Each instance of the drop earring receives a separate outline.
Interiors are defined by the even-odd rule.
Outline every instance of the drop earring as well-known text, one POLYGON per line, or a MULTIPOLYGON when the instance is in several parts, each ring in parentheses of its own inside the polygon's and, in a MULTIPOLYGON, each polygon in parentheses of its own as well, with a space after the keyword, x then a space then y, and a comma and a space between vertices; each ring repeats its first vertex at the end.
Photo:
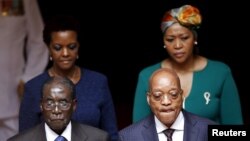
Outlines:
POLYGON ((196 45, 199 43, 196 41, 193 43, 196 45))
POLYGON ((166 48, 165 44, 163 47, 164 48, 166 48))
POLYGON ((51 56, 50 55, 49 59, 51 62, 53 60, 51 56))

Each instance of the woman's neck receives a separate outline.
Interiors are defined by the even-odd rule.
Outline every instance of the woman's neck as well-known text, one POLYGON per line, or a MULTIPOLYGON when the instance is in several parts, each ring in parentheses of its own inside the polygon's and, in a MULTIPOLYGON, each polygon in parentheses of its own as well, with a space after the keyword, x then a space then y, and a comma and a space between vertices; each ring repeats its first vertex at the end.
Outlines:
POLYGON ((201 56, 199 56, 197 55, 192 57, 186 61, 182 63, 178 63, 174 61, 169 58, 164 60, 162 63, 162 68, 169 68, 175 70, 177 73, 182 74, 189 73, 191 72, 203 70, 206 67, 207 63, 207 59, 201 56))
POLYGON ((169 58, 163 61, 162 66, 164 68, 169 68, 174 70, 178 73, 189 73, 195 71, 195 65, 197 57, 196 56, 192 56, 194 57, 191 57, 186 61, 182 63, 178 63, 169 58))
POLYGON ((53 77, 54 76, 61 76, 66 77, 72 81, 72 82, 77 83, 80 79, 80 73, 79 68, 78 66, 74 66, 74 67, 68 70, 61 70, 53 66, 49 69, 49 75, 53 77))

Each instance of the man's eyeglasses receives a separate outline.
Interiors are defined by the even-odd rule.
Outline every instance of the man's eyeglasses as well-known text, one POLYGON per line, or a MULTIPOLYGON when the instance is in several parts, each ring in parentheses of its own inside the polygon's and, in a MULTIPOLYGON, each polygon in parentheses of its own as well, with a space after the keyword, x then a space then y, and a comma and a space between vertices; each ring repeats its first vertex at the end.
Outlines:
POLYGON ((169 100, 176 100, 179 96, 180 95, 181 95, 183 91, 181 90, 182 89, 178 90, 174 89, 176 90, 169 90, 168 92, 158 91, 150 91, 149 90, 148 95, 152 96, 152 98, 156 101, 162 101, 165 96, 166 95, 169 100))
POLYGON ((70 102, 65 100, 63 100, 56 102, 52 100, 44 100, 42 101, 44 105, 44 108, 47 110, 51 110, 55 109, 56 105, 59 109, 64 110, 68 110, 70 108, 72 100, 70 102))

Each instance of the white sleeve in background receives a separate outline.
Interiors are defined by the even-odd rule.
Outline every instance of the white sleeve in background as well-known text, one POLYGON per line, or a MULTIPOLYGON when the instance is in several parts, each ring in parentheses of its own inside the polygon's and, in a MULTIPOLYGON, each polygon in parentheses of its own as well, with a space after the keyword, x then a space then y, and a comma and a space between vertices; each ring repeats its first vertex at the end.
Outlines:
POLYGON ((44 26, 39 7, 38 8, 37 0, 24 0, 24 4, 25 18, 26 26, 24 27, 27 31, 27 42, 25 50, 26 50, 27 59, 22 78, 23 81, 26 82, 37 75, 43 72, 45 69, 47 65, 48 61, 48 50, 42 38, 43 30, 44 26))

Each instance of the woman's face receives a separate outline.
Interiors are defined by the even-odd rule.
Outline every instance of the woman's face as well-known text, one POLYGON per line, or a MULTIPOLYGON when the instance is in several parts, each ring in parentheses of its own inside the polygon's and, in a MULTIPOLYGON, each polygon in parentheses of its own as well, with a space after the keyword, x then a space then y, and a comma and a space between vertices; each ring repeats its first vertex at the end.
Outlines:
POLYGON ((179 23, 176 23, 174 24, 168 28, 164 34, 163 41, 164 39, 164 45, 166 46, 166 50, 170 56, 174 61, 178 63, 182 63, 186 61, 191 57, 192 57, 193 53, 194 44, 195 40, 193 32, 189 29, 185 27, 180 25, 179 23))
POLYGON ((79 43, 77 40, 77 34, 75 31, 67 30, 68 31, 63 31, 53 32, 51 35, 51 40, 49 48, 50 54, 52 58, 53 62, 53 66, 59 68, 57 69, 66 70, 70 69, 75 66, 75 62, 78 56, 79 43))

